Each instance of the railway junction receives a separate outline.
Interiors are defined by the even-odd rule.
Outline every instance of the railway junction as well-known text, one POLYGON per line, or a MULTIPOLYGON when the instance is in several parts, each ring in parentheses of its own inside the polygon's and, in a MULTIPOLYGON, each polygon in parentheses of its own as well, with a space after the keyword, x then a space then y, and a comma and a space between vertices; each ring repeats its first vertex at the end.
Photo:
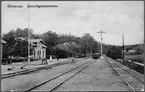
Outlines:
POLYGON ((77 63, 73 64, 72 64, 70 58, 64 61, 68 63, 58 64, 56 67, 56 64, 48 68, 41 69, 40 71, 37 71, 29 73, 21 74, 2 79, 1 85, 2 89, 0 90, 5 91, 12 91, 10 90, 27 92, 36 91, 139 91, 143 90, 144 86, 144 75, 137 72, 127 67, 126 67, 112 59, 108 57, 104 56, 101 58, 95 59, 89 58, 85 58, 75 59, 77 63))

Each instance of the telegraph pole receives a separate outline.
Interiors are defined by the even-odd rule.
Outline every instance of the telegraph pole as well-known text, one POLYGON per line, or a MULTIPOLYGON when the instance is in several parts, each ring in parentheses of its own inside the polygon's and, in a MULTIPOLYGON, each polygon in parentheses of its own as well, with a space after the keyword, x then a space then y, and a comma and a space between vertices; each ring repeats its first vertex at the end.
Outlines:
POLYGON ((29 7, 28 9, 28 64, 30 61, 30 45, 29 41, 30 37, 29 28, 29 7))
POLYGON ((122 43, 123 47, 122 45, 123 52, 122 55, 123 53, 122 59, 123 57, 123 63, 124 61, 124 34, 122 34, 122 43))
POLYGON ((100 33, 101 35, 101 58, 103 54, 102 42, 103 38, 102 39, 102 34, 106 32, 103 32, 102 30, 96 33, 100 33))

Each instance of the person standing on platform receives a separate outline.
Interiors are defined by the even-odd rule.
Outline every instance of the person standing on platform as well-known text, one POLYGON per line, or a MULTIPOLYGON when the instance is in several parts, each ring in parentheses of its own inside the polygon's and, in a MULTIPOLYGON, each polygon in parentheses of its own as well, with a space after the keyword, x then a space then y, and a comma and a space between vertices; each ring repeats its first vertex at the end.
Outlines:
POLYGON ((75 60, 74 55, 71 60, 73 65, 74 63, 75 65, 75 60))
POLYGON ((50 56, 50 62, 52 62, 52 56, 50 56))
POLYGON ((59 61, 59 56, 57 56, 57 61, 59 61))
POLYGON ((42 64, 48 64, 47 59, 45 58, 42 59, 42 64))

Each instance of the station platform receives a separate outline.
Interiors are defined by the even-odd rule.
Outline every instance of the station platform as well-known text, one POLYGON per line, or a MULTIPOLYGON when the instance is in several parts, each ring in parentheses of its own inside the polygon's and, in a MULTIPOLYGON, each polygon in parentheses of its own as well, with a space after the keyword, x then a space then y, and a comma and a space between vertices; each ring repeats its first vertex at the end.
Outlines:
POLYGON ((15 72, 22 71, 27 69, 31 69, 35 68, 42 67, 50 65, 61 62, 69 60, 71 58, 66 58, 68 59, 62 59, 56 60, 58 59, 53 59, 50 61, 49 59, 47 60, 48 64, 44 65, 43 65, 41 60, 36 61, 32 61, 22 69, 21 70, 21 66, 25 65, 24 64, 24 62, 17 63, 13 63, 9 65, 1 65, 1 75, 15 72), (12 70, 6 70, 10 67, 13 67, 12 70))

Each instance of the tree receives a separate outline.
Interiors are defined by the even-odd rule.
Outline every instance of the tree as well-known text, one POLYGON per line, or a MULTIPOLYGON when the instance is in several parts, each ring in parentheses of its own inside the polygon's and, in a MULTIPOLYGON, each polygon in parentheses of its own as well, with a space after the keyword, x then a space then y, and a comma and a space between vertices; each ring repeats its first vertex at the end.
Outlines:
POLYGON ((80 44, 82 48, 84 53, 90 53, 91 55, 93 47, 93 46, 95 42, 94 38, 88 33, 86 33, 86 35, 85 33, 83 37, 81 37, 80 44))
POLYGON ((99 43, 96 41, 94 41, 92 48, 92 53, 99 53, 99 43))
POLYGON ((58 42, 58 37, 56 33, 51 31, 49 31, 47 32, 43 34, 42 33, 42 38, 46 45, 48 47, 46 52, 48 56, 49 55, 53 53, 53 46, 55 46, 58 42))
POLYGON ((131 48, 130 47, 126 47, 126 51, 128 52, 131 48))
POLYGON ((13 41, 15 37, 15 32, 16 31, 12 30, 6 34, 3 35, 3 39, 7 42, 7 44, 13 41))
MULTIPOLYGON (((28 55, 28 41, 26 40, 16 40, 16 38, 12 44, 9 44, 11 45, 7 47, 8 49, 9 52, 10 50, 9 55, 12 56, 16 56, 17 57, 18 56, 23 57, 27 57, 28 55)), ((33 52, 33 48, 31 46, 30 50, 30 54, 31 56, 33 52)))
POLYGON ((30 38, 33 34, 33 30, 31 29, 25 28, 23 29, 17 28, 15 32, 16 37, 22 37, 27 38, 28 36, 28 30, 29 32, 30 38))
POLYGON ((28 29, 29 31, 29 35, 33 35, 33 30, 31 29, 26 28, 22 29, 18 28, 16 30, 12 30, 6 34, 3 35, 3 38, 7 43, 8 44, 14 40, 16 36, 17 37, 22 37, 27 38, 28 36, 28 29))
MULTIPOLYGON (((76 53, 79 53, 79 50, 78 50, 79 46, 75 42, 65 42, 65 43, 62 43, 57 45, 53 48, 54 50, 61 50, 61 51, 65 51, 63 53, 65 52, 65 54, 69 54, 64 56, 73 56, 76 55, 76 53)), ((64 54, 63 54, 64 55, 64 54)))
POLYGON ((59 48, 55 48, 54 51, 54 55, 60 58, 67 58, 69 56, 67 52, 64 50, 59 48))
POLYGON ((143 49, 139 48, 137 48, 135 54, 142 54, 144 52, 143 49))
POLYGON ((113 58, 113 59, 117 59, 122 58, 122 53, 120 49, 115 46, 114 46, 110 47, 110 48, 107 53, 107 56, 113 58))
POLYGON ((4 46, 3 51, 5 57, 11 56, 11 55, 15 56, 19 56, 26 57, 28 54, 28 43, 26 39, 26 41, 22 41, 21 38, 25 39, 28 38, 28 31, 29 29, 29 34, 32 35, 33 35, 33 30, 31 29, 26 28, 24 29, 17 28, 15 32, 15 30, 12 30, 6 34, 3 35, 3 39, 8 43, 6 44, 8 45, 4 46), (17 38, 19 39, 16 39, 17 38))

